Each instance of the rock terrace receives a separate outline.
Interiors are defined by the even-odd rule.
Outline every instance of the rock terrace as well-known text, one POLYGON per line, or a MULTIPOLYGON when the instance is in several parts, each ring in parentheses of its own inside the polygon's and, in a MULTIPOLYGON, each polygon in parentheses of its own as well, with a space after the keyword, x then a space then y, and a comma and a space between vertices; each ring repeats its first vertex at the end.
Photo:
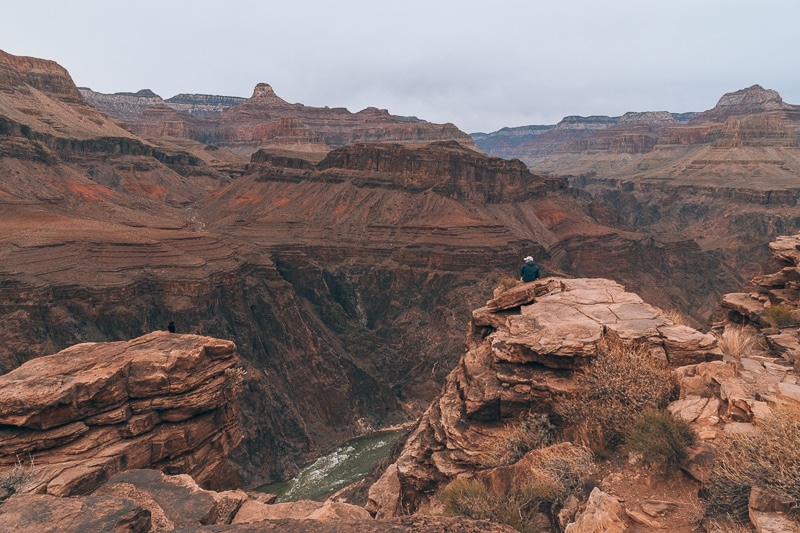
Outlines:
POLYGON ((78 344, 56 354, 37 358, 0 377, 0 470, 7 471, 19 463, 34 462, 33 474, 22 487, 22 491, 64 496, 89 493, 119 471, 137 468, 161 468, 168 472, 190 474, 200 483, 231 483, 221 477, 218 468, 226 462, 228 454, 240 441, 234 379, 230 371, 238 360, 233 342, 206 337, 155 332, 127 342, 78 344))

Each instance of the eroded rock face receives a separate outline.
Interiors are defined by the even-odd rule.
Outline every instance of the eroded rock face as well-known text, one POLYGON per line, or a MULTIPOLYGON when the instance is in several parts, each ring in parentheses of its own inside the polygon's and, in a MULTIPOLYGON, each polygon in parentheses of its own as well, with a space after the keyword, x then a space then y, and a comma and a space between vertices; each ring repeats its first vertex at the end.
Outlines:
MULTIPOLYGON (((566 188, 565 179, 528 172, 517 162, 489 158, 455 143, 361 145, 337 150, 322 170, 306 158, 262 153, 253 161, 185 139, 141 139, 86 102, 65 100, 26 84, 23 72, 0 59, 17 78, 16 85, 0 85, 0 301, 0 372, 7 372, 26 361, 78 343, 127 340, 176 323, 179 331, 235 340, 248 371, 240 412, 245 439, 235 458, 248 487, 292 476, 302 463, 369 428, 392 424, 420 414, 430 403, 461 352, 470 309, 480 306, 501 276, 515 275, 522 257, 533 254, 547 270, 585 277, 613 277, 655 304, 705 313, 709 302, 731 289, 731 276, 719 270, 719 262, 684 240, 651 239, 619 226, 611 211, 566 188)), ((300 139, 305 131, 289 118, 284 121, 281 135, 300 139)), ((394 120, 380 110, 366 110, 357 120, 394 120)), ((267 108, 275 103, 265 87, 255 95, 267 108)), ((332 119, 349 120, 350 112, 330 110, 332 119)), ((141 92, 124 98, 156 98, 151 92, 141 92)), ((228 104, 207 98, 208 105, 228 104)))
POLYGON ((167 136, 182 137, 226 148, 249 156, 260 148, 267 147, 310 153, 322 153, 355 142, 379 142, 420 143, 455 140, 474 149, 471 138, 452 124, 435 124, 412 117, 402 117, 391 115, 385 110, 370 108, 354 113, 342 108, 319 108, 289 103, 278 96, 269 84, 258 83, 250 99, 204 95, 180 95, 164 100, 149 91, 105 95, 83 88, 81 92, 88 102, 127 124, 137 134, 156 137, 167 136))
POLYGON ((225 483, 219 476, 218 468, 241 439, 238 423, 235 382, 229 371, 238 361, 233 342, 206 337, 155 332, 127 342, 79 344, 55 354, 34 359, 0 378, 0 468, 8 470, 23 457, 31 457, 35 466, 22 491, 64 496, 90 492, 118 472, 131 469, 153 467, 172 473, 189 473, 201 483, 225 483))
POLYGON ((443 483, 458 475, 494 466, 496 443, 504 428, 503 421, 532 408, 541 413, 552 413, 554 402, 560 394, 576 390, 572 372, 598 353, 600 340, 607 337, 648 344, 654 357, 661 358, 676 366, 719 359, 723 356, 716 346, 716 339, 686 326, 676 325, 659 310, 611 280, 547 278, 512 288, 474 312, 466 353, 448 378, 441 394, 426 412, 409 438, 395 465, 386 472, 371 497, 371 507, 378 512, 395 512, 399 500, 405 512, 413 512, 443 483), (399 498, 392 498, 388 488, 399 484, 399 498))

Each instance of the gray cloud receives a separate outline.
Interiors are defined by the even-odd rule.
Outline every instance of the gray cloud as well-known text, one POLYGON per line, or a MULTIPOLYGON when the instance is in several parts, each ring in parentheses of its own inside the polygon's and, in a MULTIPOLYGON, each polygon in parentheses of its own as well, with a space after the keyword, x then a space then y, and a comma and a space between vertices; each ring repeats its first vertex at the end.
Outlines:
POLYGON ((9 53, 54 59, 67 68, 77 83, 104 92, 131 91, 148 87, 166 98, 182 91, 249 96, 255 83, 268 82, 288 101, 320 106, 343 106, 355 111, 369 105, 438 122, 452 122, 466 131, 492 131, 505 126, 556 122, 567 114, 619 114, 632 110, 700 111, 713 106, 722 94, 757 83, 780 92, 786 101, 800 104, 800 84, 795 57, 800 45, 800 34, 793 26, 800 17, 800 4, 792 0, 675 0, 664 2, 574 0, 552 1, 497 0, 492 2, 434 0, 395 2, 363 1, 167 1, 141 0, 134 3, 99 0, 66 2, 37 0, 3 0, 0 10, 0 47, 9 53))

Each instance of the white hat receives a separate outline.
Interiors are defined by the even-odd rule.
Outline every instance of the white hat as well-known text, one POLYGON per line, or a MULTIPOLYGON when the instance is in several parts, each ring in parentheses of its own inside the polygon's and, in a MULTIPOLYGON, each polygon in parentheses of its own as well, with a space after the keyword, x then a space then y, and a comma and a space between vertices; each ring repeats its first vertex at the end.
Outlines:
POLYGON ((528 262, 530 261, 534 261, 534 258, 532 256, 528 256, 524 258, 524 261, 528 262))

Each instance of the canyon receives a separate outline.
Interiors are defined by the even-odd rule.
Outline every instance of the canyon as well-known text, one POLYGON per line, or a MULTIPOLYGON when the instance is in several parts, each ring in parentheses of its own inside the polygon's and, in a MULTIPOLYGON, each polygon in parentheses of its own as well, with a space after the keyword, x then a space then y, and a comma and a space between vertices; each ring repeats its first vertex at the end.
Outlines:
MULTIPOLYGON (((466 440, 434 417, 436 405, 453 407, 458 390, 471 390, 467 418, 496 428, 531 402, 518 399, 541 385, 529 370, 542 364, 554 378, 572 372, 574 354, 544 354, 521 362, 531 348, 523 343, 509 359, 477 360, 478 344, 512 314, 537 305, 535 299, 581 290, 571 278, 608 278, 603 290, 634 305, 660 334, 647 333, 673 365, 710 364, 721 357, 711 336, 671 322, 658 308, 682 311, 690 325, 701 329, 720 314, 719 301, 767 263, 768 241, 800 227, 794 192, 797 154, 796 109, 760 87, 725 96, 710 112, 682 115, 663 113, 567 120, 567 133, 531 128, 543 145, 529 149, 540 161, 503 151, 498 158, 451 124, 434 124, 372 108, 356 112, 286 103, 266 84, 257 85, 251 99, 183 94, 164 100, 149 91, 103 95, 76 87, 65 68, 50 61, 0 53, 0 332, 0 373, 7 376, 65 350, 71 355, 88 343, 111 344, 198 336, 235 342, 242 381, 237 409, 214 415, 227 432, 215 452, 214 474, 200 474, 190 466, 169 470, 160 460, 133 463, 192 475, 206 489, 247 488, 293 476, 302 464, 351 437, 424 416, 407 449, 421 443, 436 449, 466 440), (548 279, 519 300, 480 311, 502 278, 514 278, 525 255, 534 255, 548 279), (746 181, 754 168, 766 169, 759 180, 746 181), (493 382, 492 397, 474 383, 493 382), (463 360, 465 336, 473 351, 463 360), (486 365, 503 367, 492 377, 486 365), (163 332, 171 322, 177 334, 163 332), (240 437, 230 425, 237 418, 240 437)), ((410 511, 427 506, 435 489, 456 474, 468 453, 411 469, 409 456, 428 453, 419 450, 406 453, 394 468, 410 511)), ((399 506, 375 497, 372 511, 391 516, 399 506)), ((96 479, 111 479, 120 470, 111 462, 96 479)), ((124 406, 112 405, 122 413, 108 425, 130 423, 124 406)), ((130 410, 149 417, 155 428, 174 421, 130 410)), ((608 329, 609 312, 592 331, 608 329)), ((592 337, 579 356, 591 354, 592 337)), ((91 427, 82 417, 68 423, 91 427)), ((237 495, 237 505, 255 497, 237 495)))
POLYGON ((28 360, 82 342, 129 340, 175 323, 177 331, 234 340, 248 373, 239 411, 245 440, 233 455, 245 484, 252 485, 293 476, 300 464, 349 437, 413 417, 425 409, 459 355, 470 310, 505 276, 514 275, 522 256, 534 254, 547 272, 612 277, 661 306, 681 308, 701 322, 719 298, 737 284, 737 278, 688 239, 651 237, 618 225, 614 212, 576 192, 560 177, 531 173, 522 163, 487 157, 454 139, 425 144, 354 143, 331 152, 318 162, 263 150, 249 158, 187 139, 139 137, 84 101, 65 70, 51 61, 2 55, 0 199, 4 225, 0 236, 2 328, 6 341, 0 348, 0 368, 6 373, 28 360))
POLYGON ((651 234, 679 234, 692 239, 703 250, 720 258, 744 279, 758 274, 758 267, 769 259, 767 244, 777 236, 792 233, 800 229, 796 208, 800 192, 800 106, 785 103, 777 92, 755 85, 748 88, 723 95, 712 109, 694 113, 631 112, 619 117, 566 117, 557 125, 508 128, 489 134, 473 134, 476 144, 490 155, 522 159, 533 171, 557 173, 568 178, 571 185, 591 194, 593 198, 612 207, 631 229, 651 234))

